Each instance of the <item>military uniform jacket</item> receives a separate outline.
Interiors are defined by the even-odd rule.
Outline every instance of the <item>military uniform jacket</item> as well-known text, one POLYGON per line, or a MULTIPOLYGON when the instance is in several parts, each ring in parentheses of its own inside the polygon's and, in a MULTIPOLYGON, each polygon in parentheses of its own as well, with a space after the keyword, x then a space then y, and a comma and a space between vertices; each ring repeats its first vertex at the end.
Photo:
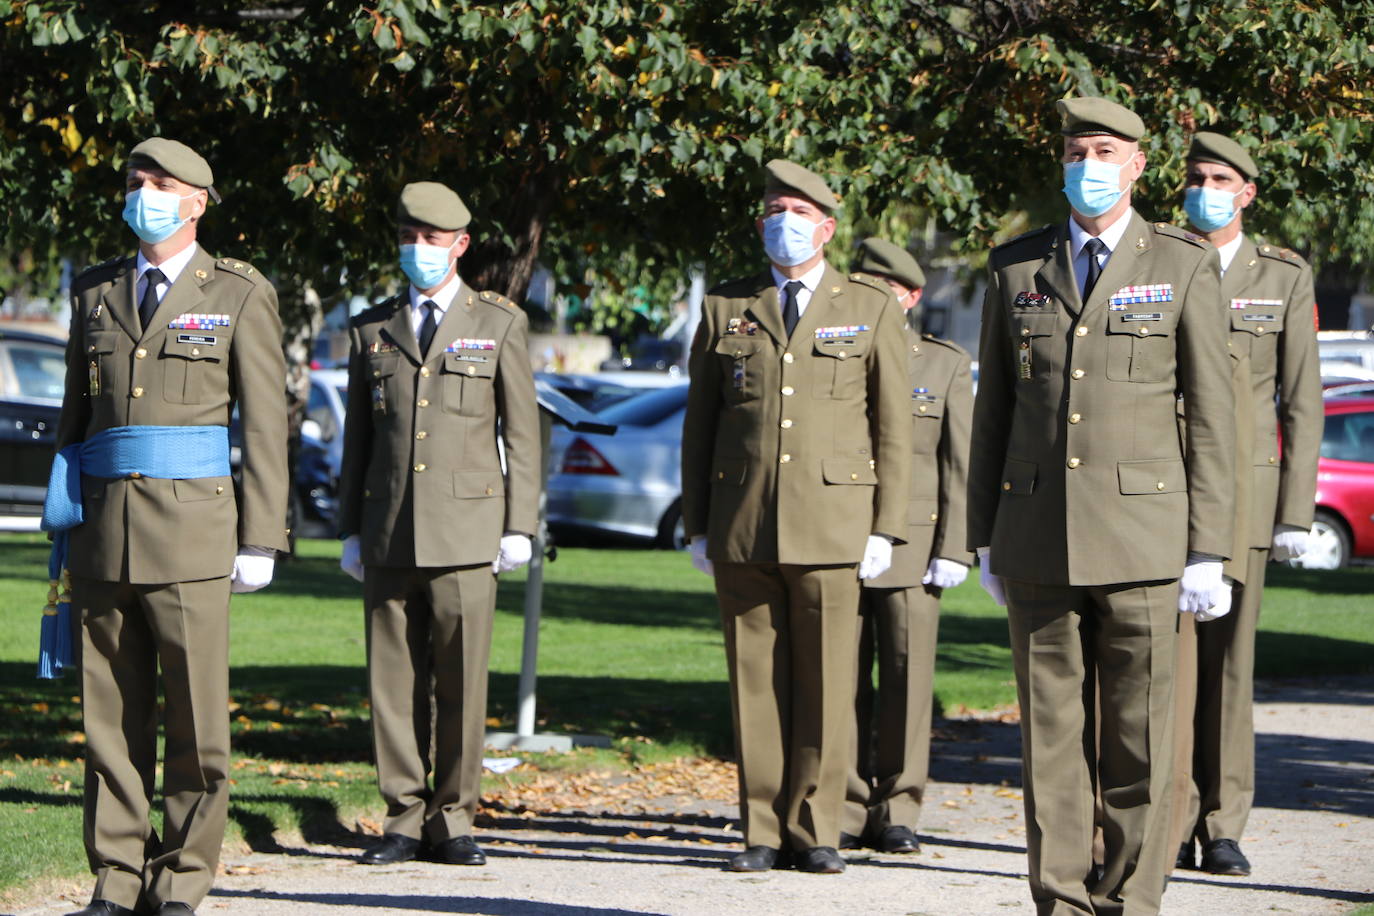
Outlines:
POLYGON ((1315 499, 1317 463, 1324 418, 1314 316, 1315 299, 1311 268, 1297 255, 1288 249, 1256 244, 1246 236, 1221 281, 1221 302, 1225 305, 1232 349, 1248 355, 1254 389, 1253 508, 1250 514, 1249 545, 1255 548, 1269 548, 1276 523, 1311 528, 1315 499))
POLYGON ((136 258, 129 257, 94 266, 74 281, 65 393, 57 440, 58 450, 110 428, 125 426, 228 426, 237 402, 242 433, 241 493, 237 498, 231 477, 180 480, 82 477, 85 522, 70 533, 69 569, 77 576, 121 582, 125 569, 132 584, 192 581, 229 575, 239 545, 286 550, 285 520, 288 491, 285 368, 275 290, 255 268, 231 258, 215 259, 199 247, 164 296, 147 329, 142 328, 135 299, 137 284, 136 258))
POLYGON ((345 442, 340 479, 339 524, 341 535, 360 534, 364 564, 398 567, 472 566, 495 560, 504 531, 533 534, 537 521, 540 449, 538 409, 527 347, 527 318, 518 305, 494 292, 478 292, 462 287, 437 327, 427 354, 420 354, 406 293, 358 315, 352 322, 345 442), (505 473, 498 447, 498 432, 505 442, 505 473))
POLYGON ((769 272, 719 287, 707 295, 690 357, 691 378, 683 436, 683 520, 687 536, 707 535, 710 558, 718 561, 815 565, 858 563, 871 532, 905 539, 910 465, 910 409, 900 310, 886 285, 861 275, 846 278, 827 265, 820 283, 788 342, 783 327, 777 289, 769 272))
POLYGON ((929 334, 922 335, 909 327, 905 329, 909 387, 912 453, 906 543, 894 547, 891 567, 878 578, 862 581, 866 588, 907 588, 919 586, 931 559, 941 557, 969 565, 974 557, 965 548, 966 491, 973 398, 969 354, 957 345, 929 334))
POLYGON ((1182 574, 1188 549, 1224 557, 1232 553, 1235 441, 1232 392, 1224 333, 1215 318, 1220 268, 1214 249, 1197 238, 1166 224, 1149 224, 1132 211, 1129 225, 1088 299, 1082 303, 1073 274, 1067 225, 1050 226, 1007 243, 992 251, 982 322, 979 388, 975 404, 969 489, 969 548, 991 545, 993 573, 1043 584, 1089 585, 1175 579, 1182 574), (1189 402, 1187 447, 1181 442, 1175 413, 1178 393, 1189 402))

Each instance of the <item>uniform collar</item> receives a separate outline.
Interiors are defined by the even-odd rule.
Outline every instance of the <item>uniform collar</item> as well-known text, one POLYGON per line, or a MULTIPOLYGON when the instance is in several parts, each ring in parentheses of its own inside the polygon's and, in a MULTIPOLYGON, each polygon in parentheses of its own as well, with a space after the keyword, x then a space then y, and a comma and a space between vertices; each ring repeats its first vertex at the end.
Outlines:
POLYGON ((1217 246, 1217 251, 1219 255, 1221 271, 1224 274, 1238 253, 1245 238, 1244 233, 1239 233, 1235 238, 1221 246, 1217 246))
POLYGON ((141 280, 145 272, 151 268, 155 267, 163 273, 169 286, 175 282, 177 278, 190 262, 197 250, 197 244, 193 241, 183 249, 157 266, 148 261, 141 250, 137 253, 136 262, 136 279, 141 280))
MULTIPOLYGON (((1134 209, 1128 207, 1116 221, 1096 237, 1105 245, 1109 254, 1116 250, 1129 225, 1134 209)), ((1077 259, 1087 241, 1094 237, 1090 235, 1070 216, 1068 226, 1071 260, 1077 259)))
MULTIPOLYGON (((821 283, 826 267, 826 261, 823 257, 815 267, 802 276, 797 278, 809 293, 814 293, 821 283)), ((790 280, 779 271, 776 266, 770 265, 770 270, 775 286, 781 291, 790 280)))
POLYGON ((461 277, 455 274, 454 278, 430 296, 426 296, 416 289, 413 284, 409 286, 409 300, 412 310, 418 311, 421 305, 428 301, 432 301, 438 309, 441 315, 445 314, 457 296, 462 286, 461 277))

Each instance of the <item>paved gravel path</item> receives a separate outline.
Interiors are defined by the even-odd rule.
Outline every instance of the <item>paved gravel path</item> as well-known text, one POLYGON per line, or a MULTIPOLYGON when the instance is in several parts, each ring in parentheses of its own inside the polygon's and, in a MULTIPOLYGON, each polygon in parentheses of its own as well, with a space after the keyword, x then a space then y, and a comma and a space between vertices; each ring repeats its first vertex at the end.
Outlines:
MULTIPOLYGON (((971 914, 1034 913, 1024 876, 1024 836, 1016 726, 993 722, 941 721, 919 855, 851 854, 849 870, 839 877, 775 871, 762 876, 727 874, 721 865, 738 848, 732 809, 647 816, 574 813, 498 819, 478 835, 490 859, 486 868, 455 868, 421 862, 373 869, 353 864, 357 848, 287 842, 284 852, 231 855, 201 916, 345 916, 349 914, 482 914, 486 916, 619 916, 623 914, 971 914)), ((1256 713, 1261 784, 1243 847, 1255 866, 1252 878, 1218 878, 1198 872, 1176 873, 1164 898, 1164 914, 1342 914, 1374 898, 1374 678, 1261 683, 1256 713)), ((75 908, 70 901, 36 905, 17 916, 51 916, 75 908)), ((73 889, 75 903, 85 903, 84 890, 73 889)))

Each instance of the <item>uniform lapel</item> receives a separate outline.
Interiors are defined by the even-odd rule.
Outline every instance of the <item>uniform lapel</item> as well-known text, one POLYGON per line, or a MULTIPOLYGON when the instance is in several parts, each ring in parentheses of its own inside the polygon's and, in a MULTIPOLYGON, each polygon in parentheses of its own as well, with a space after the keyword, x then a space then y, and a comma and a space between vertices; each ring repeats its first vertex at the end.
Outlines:
POLYGON ((120 271, 102 297, 103 305, 132 339, 137 340, 141 337, 141 327, 134 298, 136 291, 136 258, 130 257, 121 264, 120 271))
POLYGON ((1082 310, 1082 303, 1072 266, 1070 237, 1066 225, 1056 227, 1049 239, 1049 247, 1044 256, 1045 260, 1036 275, 1038 293, 1047 287, 1065 306, 1070 313, 1076 315, 1082 310))
POLYGON ((787 338, 782 321, 778 291, 770 271, 758 277, 758 290, 746 310, 746 316, 768 332, 780 346, 786 347, 787 338))
POLYGON ((1150 249, 1152 234, 1149 225, 1133 210, 1128 226, 1108 260, 1085 305, 1085 309, 1101 308, 1112 295, 1124 286, 1128 286, 1147 265, 1141 256, 1150 249))
POLYGON ((436 330, 428 352, 422 355, 425 363, 433 362, 438 357, 442 357, 448 345, 459 336, 463 327, 470 324, 476 297, 475 293, 465 285, 461 285, 446 311, 436 330))
POLYGON ((1220 287, 1223 304, 1229 308, 1232 299, 1238 297, 1259 274, 1256 270, 1258 254, 1257 248, 1248 236, 1244 236, 1238 249, 1228 268, 1222 277, 1220 287))
POLYGON ((395 300, 396 307, 393 314, 380 331, 417 366, 422 361, 415 332, 411 324, 409 297, 406 293, 402 293, 395 300))
POLYGON ((795 346, 800 346, 814 338, 815 329, 831 323, 843 324, 842 315, 837 315, 837 311, 843 308, 845 285, 841 276, 827 262, 818 286, 814 291, 805 312, 801 315, 792 335, 792 340, 795 346))
POLYGON ((194 254, 162 299, 147 326, 142 329, 141 341, 147 341, 166 333, 168 323, 181 314, 202 312, 205 299, 202 286, 209 281, 215 269, 215 260, 197 245, 194 254))

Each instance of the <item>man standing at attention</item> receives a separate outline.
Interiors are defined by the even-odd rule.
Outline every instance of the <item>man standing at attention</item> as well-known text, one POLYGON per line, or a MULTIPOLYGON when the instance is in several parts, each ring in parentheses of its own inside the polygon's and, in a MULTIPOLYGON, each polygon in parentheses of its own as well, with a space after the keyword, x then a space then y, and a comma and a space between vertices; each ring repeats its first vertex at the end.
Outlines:
POLYGON ((358 860, 376 866, 413 859, 427 842, 432 858, 451 865, 482 865, 487 860, 471 835, 480 789, 489 657, 498 574, 529 562, 537 516, 540 440, 538 411, 527 347, 527 320, 519 305, 494 292, 478 292, 461 281, 456 265, 470 243, 468 209, 456 193, 439 182, 416 182, 402 189, 397 215, 400 265, 411 282, 405 293, 359 315, 352 321, 347 414, 339 493, 339 528, 344 539, 341 567, 363 583, 374 751, 380 791, 387 805, 383 838, 358 860), (497 438, 504 440, 504 468, 497 438))
POLYGON ((776 159, 767 163, 763 215, 756 221, 771 270, 714 289, 706 298, 690 358, 691 382, 684 425, 682 515, 694 566, 714 576, 723 623, 739 761, 741 822, 747 849, 730 861, 732 871, 760 871, 792 862, 805 871, 837 874, 845 865, 837 850, 851 742, 859 580, 880 575, 890 564, 893 542, 905 537, 910 454, 908 402, 900 311, 886 285, 870 278, 841 275, 825 261, 824 248, 834 233, 836 197, 820 176, 794 163, 776 159))
POLYGON ((1131 186, 1144 171, 1143 123, 1133 112, 1102 98, 1061 100, 1064 190, 1071 206, 1070 218, 1000 245, 990 256, 971 447, 968 541, 980 554, 984 586, 1007 610, 1021 713, 1029 882, 1039 913, 1156 913, 1172 851, 1168 842, 1173 670, 1178 611, 1215 610, 1230 598, 1221 571, 1231 546, 1234 448, 1233 407, 1224 335, 1214 315, 1219 281, 1216 254, 1208 244, 1166 224, 1148 224, 1131 208, 1131 186), (1093 866, 1094 798, 1100 791, 1106 857, 1100 871, 1093 866), (1187 446, 1180 445, 1175 412, 1179 392, 1189 405, 1187 446))
POLYGON ((229 722, 228 643, 230 593, 253 591, 270 583, 276 551, 287 549, 286 378, 275 290, 262 274, 241 260, 211 257, 195 241, 210 200, 220 201, 207 160, 178 141, 153 137, 133 147, 126 170, 124 218, 139 240, 138 253, 93 266, 74 281, 65 389, 53 481, 65 476, 68 486, 50 486, 44 526, 67 542, 73 609, 81 621, 82 709, 86 734, 85 843, 96 882, 92 901, 79 915, 192 914, 213 883, 228 809, 229 722), (159 668, 164 701, 163 820, 160 838, 149 821, 157 767, 159 668), (242 430, 242 482, 238 496, 230 474, 228 428, 237 402, 242 430), (58 512, 60 493, 75 493, 80 500, 58 512), (60 513, 69 523, 49 524, 60 513))
POLYGON ((927 780, 940 594, 964 581, 973 555, 964 549, 969 436, 973 400, 969 354, 955 344, 919 330, 924 274, 912 253, 882 238, 864 240, 854 270, 886 281, 906 314, 905 338, 913 457, 906 543, 895 547, 889 571, 862 582, 856 706, 856 751, 849 774, 840 848, 856 847, 866 842, 884 853, 909 853, 919 851, 915 833, 927 780), (873 657, 878 657, 877 717, 874 721, 873 657))
POLYGON ((1219 620, 1196 626, 1198 687, 1193 727, 1193 786, 1179 788, 1186 805, 1184 822, 1189 831, 1178 853, 1178 866, 1194 867, 1194 837, 1202 846, 1201 869, 1217 875, 1250 875, 1250 863, 1238 846, 1254 799, 1253 673, 1255 638, 1267 561, 1291 559, 1303 555, 1313 518, 1317 463, 1324 419, 1314 317, 1315 300, 1311 268, 1290 249, 1252 242, 1243 232, 1243 210, 1255 200, 1258 169, 1253 159, 1235 139, 1213 132, 1198 132, 1188 149, 1185 208, 1190 224, 1217 248, 1222 272, 1219 315, 1232 349, 1248 356, 1253 392, 1253 442, 1239 449, 1253 465, 1244 582, 1235 586, 1234 612, 1219 620))

